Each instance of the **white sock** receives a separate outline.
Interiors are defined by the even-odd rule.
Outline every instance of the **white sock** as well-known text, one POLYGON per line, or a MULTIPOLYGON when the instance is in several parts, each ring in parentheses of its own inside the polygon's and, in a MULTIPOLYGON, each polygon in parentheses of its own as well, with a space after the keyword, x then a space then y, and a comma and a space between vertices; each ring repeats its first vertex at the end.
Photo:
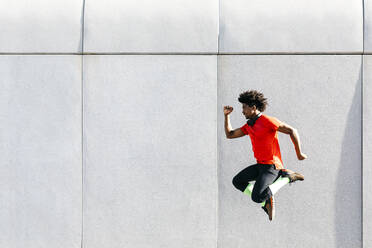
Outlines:
POLYGON ((270 189, 273 195, 282 187, 288 183, 290 182, 288 181, 290 181, 288 177, 284 177, 280 176, 274 183, 269 186, 270 189))

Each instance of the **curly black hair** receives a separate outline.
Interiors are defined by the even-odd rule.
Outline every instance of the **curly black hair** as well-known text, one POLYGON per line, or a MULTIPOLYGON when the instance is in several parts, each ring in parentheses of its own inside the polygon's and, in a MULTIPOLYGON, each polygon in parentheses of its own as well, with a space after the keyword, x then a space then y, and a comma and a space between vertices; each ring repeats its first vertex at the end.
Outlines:
POLYGON ((267 104, 268 106, 267 98, 264 97, 263 93, 259 92, 256 90, 248 90, 250 91, 246 91, 240 94, 238 100, 239 102, 244 103, 251 107, 254 105, 255 105, 258 110, 262 112, 265 111, 267 104))

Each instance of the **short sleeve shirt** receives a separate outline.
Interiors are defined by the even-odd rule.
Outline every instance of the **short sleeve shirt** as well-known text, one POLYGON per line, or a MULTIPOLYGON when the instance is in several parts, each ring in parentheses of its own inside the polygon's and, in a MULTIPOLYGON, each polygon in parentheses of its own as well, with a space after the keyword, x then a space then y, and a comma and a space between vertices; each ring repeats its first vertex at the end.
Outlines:
POLYGON ((264 164, 274 164, 277 169, 283 169, 283 162, 282 162, 278 138, 277 130, 281 124, 281 121, 274 117, 269 116, 262 114, 256 121, 254 125, 250 127, 247 123, 240 128, 244 134, 249 135, 251 140, 252 145, 252 149, 254 153, 257 163, 264 164))

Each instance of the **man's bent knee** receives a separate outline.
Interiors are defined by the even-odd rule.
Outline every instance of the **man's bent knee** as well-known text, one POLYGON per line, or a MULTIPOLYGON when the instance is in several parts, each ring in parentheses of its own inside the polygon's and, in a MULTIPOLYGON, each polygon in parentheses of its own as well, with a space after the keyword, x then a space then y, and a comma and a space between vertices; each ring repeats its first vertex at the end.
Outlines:
POLYGON ((234 186, 236 188, 242 191, 246 190, 245 189, 243 184, 239 179, 237 176, 235 176, 232 181, 232 183, 234 186))

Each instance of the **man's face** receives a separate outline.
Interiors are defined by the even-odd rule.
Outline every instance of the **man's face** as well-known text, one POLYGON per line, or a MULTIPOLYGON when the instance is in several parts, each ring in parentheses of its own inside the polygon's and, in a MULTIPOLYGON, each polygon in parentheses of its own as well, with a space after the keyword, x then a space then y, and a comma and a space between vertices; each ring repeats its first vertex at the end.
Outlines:
POLYGON ((249 119, 255 116, 256 106, 254 105, 251 107, 244 103, 242 105, 242 111, 243 115, 247 118, 245 119, 249 119))

